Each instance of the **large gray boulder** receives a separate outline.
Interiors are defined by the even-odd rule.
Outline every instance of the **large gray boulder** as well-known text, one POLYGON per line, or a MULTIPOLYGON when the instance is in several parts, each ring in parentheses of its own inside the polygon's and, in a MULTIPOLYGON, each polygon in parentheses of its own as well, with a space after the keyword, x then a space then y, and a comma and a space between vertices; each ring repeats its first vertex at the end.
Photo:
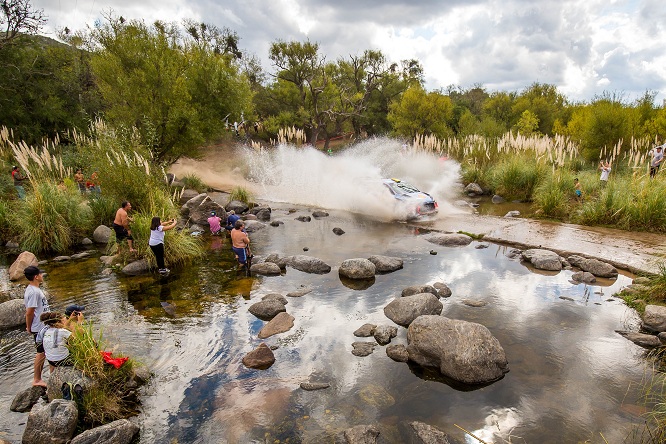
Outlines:
POLYGON ((448 247, 465 246, 470 244, 474 240, 470 236, 460 233, 435 233, 429 235, 425 237, 426 240, 432 243, 442 246, 448 247))
POLYGON ((644 312, 643 317, 643 326, 645 330, 658 333, 666 331, 666 306, 654 305, 647 305, 644 312))
POLYGON ((271 253, 273 254, 269 254, 265 259, 264 262, 268 262, 275 263, 280 269, 285 270, 291 259, 291 257, 289 256, 284 256, 280 254, 276 253, 271 253))
POLYGON ((94 389, 95 381, 87 376, 83 374, 83 372, 71 366, 67 366, 65 367, 58 367, 51 373, 47 382, 47 393, 49 401, 62 398, 62 387, 64 382, 71 383, 73 387, 78 384, 82 387, 84 393, 89 392, 94 389))
POLYGON ((271 219, 271 215, 272 209, 268 206, 256 206, 250 210, 250 214, 252 214, 256 216, 258 221, 270 221, 271 219))
POLYGON ((445 376, 456 381, 471 385, 489 383, 502 378, 509 370, 505 353, 499 342, 486 327, 480 324, 460 320, 450 319, 442 316, 426 315, 417 318, 410 324, 407 334, 409 359, 422 366, 437 368, 445 376))
POLYGON ((289 330, 293 327, 295 318, 289 314, 285 312, 280 312, 263 327, 260 331, 258 335, 259 339, 264 339, 269 337, 273 335, 285 332, 289 330))
POLYGON ((143 274, 148 272, 150 268, 147 259, 141 259, 130 263, 123 267, 121 271, 122 273, 130 276, 134 276, 143 274))
POLYGON ((181 215, 188 220, 190 224, 197 224, 203 226, 208 226, 208 219, 212 211, 215 211, 220 218, 225 221, 227 217, 226 210, 219 204, 210 198, 207 193, 201 193, 186 202, 181 208, 181 215))
POLYGON ((264 263, 252 264, 249 270, 254 274, 270 276, 278 276, 281 274, 281 270, 279 266, 272 262, 262 262, 264 263))
POLYGON ((13 399, 10 407, 10 411, 17 412, 21 412, 21 413, 30 411, 32 408, 46 392, 46 388, 39 386, 31 386, 31 387, 20 392, 13 399))
POLYGON ((439 298, 438 292, 434 286, 428 285, 420 285, 416 286, 410 286, 403 289, 400 296, 405 297, 412 296, 416 294, 425 293, 431 293, 439 298))
POLYGON ((26 321, 25 317, 26 313, 24 302, 22 299, 15 299, 0 303, 0 329, 8 329, 24 325, 26 321))
POLYGON ((181 206, 185 204, 191 199, 201 194, 197 191, 192 189, 184 189, 180 197, 179 202, 181 206))
POLYGON ((447 298, 451 296, 452 292, 450 288, 445 284, 440 282, 436 282, 432 285, 436 290, 439 297, 442 297, 447 298))
POLYGON ((331 271, 331 267, 320 259, 313 257, 302 255, 295 255, 290 257, 288 264, 291 267, 297 270, 308 273, 319 274, 326 274, 331 271))
POLYGON ((78 410, 75 402, 61 399, 57 399, 47 404, 38 403, 32 409, 28 417, 25 430, 22 439, 22 444, 65 444, 70 441, 76 429, 78 418, 78 410))
POLYGON ((430 293, 422 293, 406 297, 396 298, 384 308, 384 314, 390 319, 397 324, 406 327, 410 325, 417 317, 424 315, 439 315, 443 308, 443 304, 439 301, 437 297, 430 293))
POLYGON ((562 263, 559 255, 556 253, 549 250, 541 249, 529 249, 522 252, 522 258, 525 260, 530 262, 535 268, 550 271, 560 271, 562 268, 562 263))
POLYGON ((93 235, 93 242, 100 244, 108 244, 110 236, 111 236, 112 230, 111 228, 105 225, 100 225, 94 230, 93 235))
POLYGON ((226 211, 233 211, 237 214, 240 215, 248 211, 249 210, 249 206, 245 203, 237 200, 236 200, 229 202, 225 207, 226 211))
POLYGON ((640 346, 646 348, 653 348, 660 347, 663 345, 661 341, 658 336, 654 335, 628 331, 620 330, 615 330, 618 334, 640 346))
POLYGON ((258 347, 247 354, 242 360, 242 364, 249 368, 258 369, 266 369, 270 367, 275 361, 275 357, 272 351, 265 343, 261 343, 258 347))
POLYGON ((245 231, 248 233, 256 232, 263 229, 267 227, 267 225, 257 220, 244 220, 245 226, 245 231))
POLYGON ((367 259, 375 265, 376 273, 389 273, 403 268, 403 262, 402 258, 379 255, 373 255, 367 259))
POLYGON ((87 430, 75 437, 69 444, 129 444, 139 431, 139 427, 126 419, 120 419, 104 425, 87 430))
POLYGON ((362 258, 346 259, 342 262, 339 268, 339 275, 343 276, 350 279, 368 279, 375 276, 376 269, 374 264, 370 260, 362 258))
POLYGON ((278 313, 282 312, 286 312, 286 308, 284 304, 280 301, 276 299, 266 299, 256 303, 250 306, 248 310, 254 315, 260 319, 265 320, 270 320, 277 316, 278 313))
POLYGON ((608 278, 612 278, 617 277, 618 273, 617 269, 611 265, 607 263, 600 261, 596 259, 584 259, 578 263, 578 267, 582 269, 583 271, 591 273, 595 276, 599 277, 608 278))
POLYGON ((468 194, 478 195, 482 195, 483 193, 483 189, 476 183, 470 183, 465 187, 464 191, 468 194))
POLYGON ((9 277, 11 281, 21 280, 25 280, 24 271, 26 267, 31 266, 38 266, 38 261, 35 255, 29 251, 25 251, 20 253, 16 260, 12 264, 9 269, 9 277))

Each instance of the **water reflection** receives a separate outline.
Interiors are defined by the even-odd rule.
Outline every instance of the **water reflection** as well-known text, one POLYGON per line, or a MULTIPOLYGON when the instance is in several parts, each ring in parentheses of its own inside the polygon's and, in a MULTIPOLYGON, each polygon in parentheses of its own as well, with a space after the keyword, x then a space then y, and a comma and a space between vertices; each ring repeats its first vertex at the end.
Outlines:
MULTIPOLYGON (((255 256, 303 254, 302 248, 332 266, 333 272, 317 276, 288 268, 283 277, 249 278, 236 274, 226 238, 206 237, 212 250, 199 264, 172 271, 171 276, 128 278, 103 274, 96 258, 47 268, 50 274, 45 285, 54 297, 53 308, 63 307, 72 302, 86 304, 86 316, 104 329, 105 341, 150 366, 156 374, 143 399, 141 442, 248 442, 257 441, 332 442, 337 433, 357 424, 378 424, 386 442, 404 442, 404 422, 418 420, 436 426, 460 440, 466 439, 454 423, 475 432, 487 442, 506 440, 547 443, 598 441, 600 431, 609 442, 621 442, 639 418, 629 413, 645 370, 641 349, 613 332, 632 327, 638 320, 634 313, 609 295, 630 282, 628 275, 590 285, 572 285, 570 270, 550 275, 537 274, 520 262, 506 257, 507 248, 490 244, 487 249, 439 247, 424 240, 422 234, 405 224, 380 224, 341 212, 307 223, 292 220, 306 209, 289 214, 288 208, 276 206, 272 218, 284 220, 285 227, 268 227, 251 235, 255 256), (485 324, 504 347, 511 370, 502 380, 470 391, 412 366, 392 361, 379 345, 371 355, 360 359, 351 354, 354 331, 363 324, 391 325, 382 310, 404 287, 445 282, 454 294, 443 301, 443 316, 485 324), (293 329, 260 342, 256 335, 265 323, 247 312, 250 305, 269 293, 285 294, 306 287, 313 290, 304 296, 288 298, 287 311, 296 318, 293 329), (335 270, 343 260, 377 254, 402 257, 404 269, 375 277, 373 284, 361 288, 342 281, 335 270), (247 369, 240 363, 243 356, 263 342, 275 347, 276 364, 264 371, 247 369), (307 393, 298 384, 314 377, 331 384, 326 390, 307 393), (470 307, 462 303, 463 298, 487 302, 484 307, 470 307), (347 233, 337 237, 331 230, 339 226, 347 233)), ((29 380, 32 352, 27 335, 19 331, 3 332, 0 350, 0 401, 4 406, 29 380)), ((25 416, 0 417, 0 431, 9 440, 19 441, 25 416)), ((406 330, 402 327, 392 342, 406 344, 406 330)))

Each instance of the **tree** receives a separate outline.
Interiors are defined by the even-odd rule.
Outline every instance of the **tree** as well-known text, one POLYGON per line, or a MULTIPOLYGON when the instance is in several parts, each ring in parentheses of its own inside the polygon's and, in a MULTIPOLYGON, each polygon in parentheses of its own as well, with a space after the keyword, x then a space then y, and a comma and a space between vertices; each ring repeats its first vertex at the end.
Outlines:
POLYGON ((547 84, 535 83, 523 91, 516 99, 512 107, 512 118, 515 119, 512 123, 517 122, 525 110, 528 110, 538 118, 539 124, 538 131, 545 135, 553 135, 552 131, 555 120, 562 117, 565 110, 566 102, 565 98, 557 90, 556 86, 547 84))
POLYGON ((447 138, 453 134, 451 129, 446 123, 453 115, 453 105, 449 97, 439 92, 432 92, 428 93, 420 86, 412 86, 402 95, 401 99, 391 104, 388 119, 393 126, 393 130, 396 135, 412 138, 419 134, 428 135, 434 135, 440 138, 447 138))
POLYGON ((539 129, 539 118, 533 113, 529 110, 525 110, 516 124, 515 129, 522 134, 526 136, 539 135, 538 127, 539 129))
POLYGON ((30 0, 0 0, 0 8, 3 12, 0 16, 0 27, 5 29, 0 32, 0 48, 9 44, 17 38, 21 33, 28 34, 37 34, 47 20, 42 9, 33 9, 30 4, 30 0))

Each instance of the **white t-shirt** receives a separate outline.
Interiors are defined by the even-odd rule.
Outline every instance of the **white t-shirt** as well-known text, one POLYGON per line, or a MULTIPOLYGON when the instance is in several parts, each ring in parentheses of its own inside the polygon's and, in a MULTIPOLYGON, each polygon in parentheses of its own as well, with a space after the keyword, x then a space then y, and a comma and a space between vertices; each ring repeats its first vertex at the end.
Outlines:
POLYGON ((38 333, 45 325, 39 320, 42 313, 50 311, 47 298, 43 292, 39 287, 32 285, 27 285, 24 295, 24 305, 28 308, 35 308, 34 316, 30 329, 32 333, 38 333))
POLYGON ((151 232, 149 242, 149 246, 155 246, 159 244, 164 243, 164 238, 165 234, 163 230, 163 229, 162 225, 158 226, 156 230, 151 230, 151 232))
POLYGON ((604 181, 608 181, 611 168, 609 167, 603 167, 602 170, 600 180, 604 181))
POLYGON ((661 164, 658 162, 664 158, 663 149, 661 150, 663 151, 656 151, 656 149, 655 148, 652 155, 651 166, 654 167, 661 164))
POLYGON ((49 327, 44 334, 43 341, 43 345, 47 361, 48 360, 54 362, 61 361, 69 356, 69 351, 66 345, 66 340, 70 337, 71 333, 68 329, 49 327))

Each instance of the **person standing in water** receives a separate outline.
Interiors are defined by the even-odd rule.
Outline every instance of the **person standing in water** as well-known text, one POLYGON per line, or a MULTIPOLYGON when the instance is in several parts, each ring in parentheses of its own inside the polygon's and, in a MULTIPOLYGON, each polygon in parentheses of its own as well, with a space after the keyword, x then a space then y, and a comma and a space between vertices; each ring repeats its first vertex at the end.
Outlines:
POLYGON ((239 269, 241 269, 246 265, 247 261, 247 248, 249 247, 250 241, 247 233, 243 230, 245 225, 242 220, 237 220, 234 227, 231 231, 232 249, 237 258, 239 265, 239 269))
POLYGON ((177 222, 175 218, 167 222, 161 222, 160 217, 153 217, 151 221, 151 232, 149 242, 149 246, 155 256, 158 268, 158 272, 161 274, 167 274, 170 270, 165 267, 164 255, 164 243, 165 231, 171 230, 176 226, 177 222))
POLYGON ((133 247, 133 238, 131 235, 131 231, 129 228, 129 223, 133 219, 127 214, 132 208, 131 203, 127 201, 123 201, 120 208, 117 210, 113 225, 116 236, 116 241, 120 247, 122 240, 127 239, 130 253, 137 251, 133 247))

